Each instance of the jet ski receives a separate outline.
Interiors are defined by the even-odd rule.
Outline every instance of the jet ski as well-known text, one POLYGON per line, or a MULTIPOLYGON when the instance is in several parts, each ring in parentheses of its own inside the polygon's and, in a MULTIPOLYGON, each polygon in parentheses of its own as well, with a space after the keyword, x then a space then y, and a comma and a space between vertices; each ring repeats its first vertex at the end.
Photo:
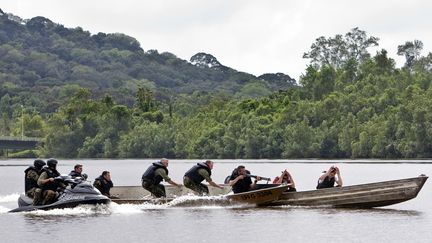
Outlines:
POLYGON ((47 210, 61 208, 71 208, 75 207, 79 205, 88 204, 107 204, 111 202, 109 198, 103 195, 88 181, 83 177, 77 177, 73 178, 67 175, 62 175, 54 179, 62 182, 68 186, 64 190, 60 191, 58 196, 55 202, 51 204, 45 205, 37 205, 39 206, 32 205, 34 199, 28 198, 25 194, 21 194, 18 200, 18 205, 19 207, 8 212, 19 212, 39 210, 47 210))

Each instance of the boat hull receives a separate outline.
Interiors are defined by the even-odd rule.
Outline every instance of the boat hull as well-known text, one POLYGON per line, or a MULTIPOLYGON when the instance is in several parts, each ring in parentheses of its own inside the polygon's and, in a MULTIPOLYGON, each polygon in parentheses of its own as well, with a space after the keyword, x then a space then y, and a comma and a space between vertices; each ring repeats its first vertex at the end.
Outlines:
MULTIPOLYGON (((338 187, 316 190, 292 192, 283 192, 277 200, 265 203, 259 202, 260 205, 276 206, 284 205, 299 206, 323 206, 353 208, 369 208, 387 206, 403 202, 415 198, 428 178, 426 175, 412 178, 372 183, 342 187, 338 187)), ((193 193, 194 192, 184 187, 180 188, 171 186, 166 186, 167 198, 161 199, 156 199, 152 198, 149 192, 145 190, 140 186, 117 186, 111 189, 112 194, 120 198, 111 201, 121 204, 125 203, 132 204, 140 204, 145 203, 160 204, 169 202, 176 197, 193 193)), ((211 196, 218 195, 226 195, 231 189, 229 185, 224 185, 224 189, 209 187, 211 196)), ((259 188, 269 188, 277 186, 270 184, 258 184, 259 188)))
MULTIPOLYGON (((146 190, 140 186, 116 186, 111 189, 110 194, 118 198, 112 199, 112 203, 113 202, 120 204, 141 204, 145 203, 158 204, 162 204, 167 203, 171 201, 175 198, 184 195, 196 194, 195 192, 183 186, 179 187, 167 185, 165 186, 167 198, 153 198, 151 194, 146 190)), ((224 186, 224 189, 221 189, 209 186, 209 191, 211 196, 215 196, 224 195, 230 192, 232 187, 228 186, 224 186)))
POLYGON ((261 189, 246 192, 229 195, 226 196, 229 200, 240 203, 253 204, 258 205, 258 206, 267 204, 274 201, 278 200, 282 194, 282 193, 288 189, 288 186, 284 185, 280 185, 278 186, 261 189))
POLYGON ((386 206, 395 204, 409 200, 416 197, 426 181, 429 178, 425 176, 419 176, 419 177, 381 182, 342 187, 338 187, 316 190, 297 192, 284 192, 279 199, 269 204, 273 206, 285 205, 300 206, 326 206, 352 208, 369 208, 386 206))
MULTIPOLYGON (((167 187, 167 194, 170 195, 166 198, 153 198, 142 188, 131 186, 121 186, 114 190, 114 195, 119 199, 112 199, 112 202, 120 204, 140 204, 145 203, 158 204, 162 204, 170 202, 176 197, 183 195, 187 195, 193 192, 186 188, 178 189, 180 188, 167 187), (136 198, 136 194, 142 196, 141 198, 136 198), (130 194, 135 192, 135 198, 130 194)), ((234 203, 261 205, 277 200, 285 190, 287 190, 288 186, 280 185, 272 185, 271 187, 235 194, 223 195, 227 201, 234 203)), ((223 189, 217 189, 210 190, 210 196, 219 196, 224 194, 221 193, 230 191, 230 187, 227 186, 223 189)))

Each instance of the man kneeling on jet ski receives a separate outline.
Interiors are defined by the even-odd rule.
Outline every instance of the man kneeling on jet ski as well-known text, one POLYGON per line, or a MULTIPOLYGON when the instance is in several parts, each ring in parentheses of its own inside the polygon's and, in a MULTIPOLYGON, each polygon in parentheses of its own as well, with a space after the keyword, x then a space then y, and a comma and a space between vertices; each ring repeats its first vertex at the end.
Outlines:
POLYGON ((47 161, 47 167, 43 168, 43 171, 39 177, 38 181, 38 185, 41 187, 42 191, 43 201, 42 199, 42 204, 45 205, 53 203, 56 199, 58 195, 58 191, 62 189, 66 188, 66 185, 60 181, 54 179, 59 176, 60 176, 60 174, 56 169, 56 168, 58 161, 54 159, 50 159, 48 160, 47 161))

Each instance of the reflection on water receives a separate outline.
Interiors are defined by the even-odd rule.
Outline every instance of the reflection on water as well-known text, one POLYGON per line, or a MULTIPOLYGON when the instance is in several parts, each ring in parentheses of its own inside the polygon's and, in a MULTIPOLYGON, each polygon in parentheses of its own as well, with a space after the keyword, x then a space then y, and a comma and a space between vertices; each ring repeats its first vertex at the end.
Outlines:
POLYGON ((277 206, 273 207, 269 207, 268 210, 283 211, 290 210, 314 212, 325 215, 330 215, 337 214, 354 216, 359 214, 382 215, 390 215, 413 216, 422 216, 424 212, 413 210, 408 210, 385 208, 372 208, 368 209, 354 208, 335 208, 327 206, 277 206))

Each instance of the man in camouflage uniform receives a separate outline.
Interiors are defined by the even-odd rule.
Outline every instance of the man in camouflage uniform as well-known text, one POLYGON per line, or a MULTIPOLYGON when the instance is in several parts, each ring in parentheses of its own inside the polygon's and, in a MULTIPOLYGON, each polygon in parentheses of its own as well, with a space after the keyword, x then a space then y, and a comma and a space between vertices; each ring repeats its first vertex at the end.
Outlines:
POLYGON ((25 172, 25 193, 28 197, 33 199, 35 205, 39 203, 41 200, 41 190, 38 185, 37 182, 39 177, 42 172, 42 167, 47 164, 42 160, 38 159, 36 159, 33 166, 28 167, 24 172, 25 172))
POLYGON ((55 180, 55 176, 56 177, 60 176, 60 174, 56 169, 57 164, 57 160, 53 159, 49 159, 48 161, 47 159, 47 167, 44 168, 42 173, 41 174, 38 179, 38 185, 41 187, 42 191, 43 199, 42 204, 45 205, 50 204, 54 202, 58 195, 58 190, 63 188, 67 188, 65 184, 59 181, 55 180))
POLYGON ((216 187, 220 189, 223 189, 224 187, 217 184, 211 179, 211 171, 213 168, 213 162, 209 160, 205 161, 207 162, 202 163, 198 163, 185 173, 183 180, 183 182, 184 186, 196 192, 201 195, 207 194, 208 195, 209 194, 209 190, 206 184, 200 183, 204 180, 205 180, 212 186, 216 187))
POLYGON ((164 158, 157 162, 153 163, 144 173, 142 177, 142 187, 152 193, 155 197, 159 198, 162 197, 166 197, 166 193, 164 185, 160 184, 164 179, 168 183, 175 186, 181 187, 180 185, 171 180, 168 176, 168 171, 167 167, 168 167, 169 160, 164 158))

